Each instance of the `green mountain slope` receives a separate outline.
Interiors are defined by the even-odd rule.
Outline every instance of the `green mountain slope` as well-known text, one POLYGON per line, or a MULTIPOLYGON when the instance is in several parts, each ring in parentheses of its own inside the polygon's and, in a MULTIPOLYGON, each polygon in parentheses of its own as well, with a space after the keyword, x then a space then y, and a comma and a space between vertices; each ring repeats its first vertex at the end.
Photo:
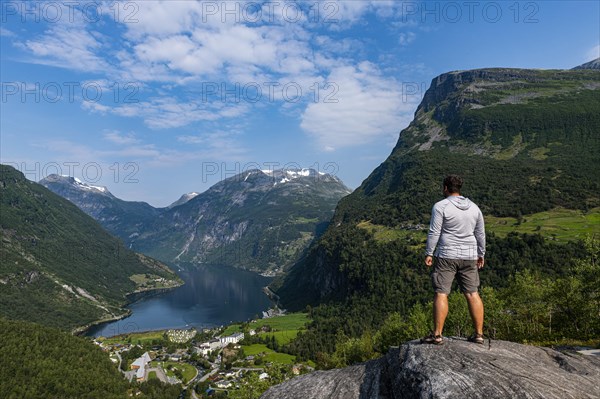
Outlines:
POLYGON ((132 237, 138 235, 145 225, 149 224, 161 213, 161 209, 157 209, 144 202, 125 201, 116 197, 105 187, 93 186, 73 177, 54 175, 50 175, 43 179, 39 183, 53 192, 72 202, 82 210, 100 223, 107 231, 123 240, 128 245, 132 237))
POLYGON ((0 165, 0 259, 0 316, 36 322, 65 329, 69 329, 101 319, 114 317, 125 312, 121 307, 126 303, 126 294, 142 289, 177 286, 181 281, 166 266, 154 260, 126 249, 119 239, 112 237, 94 220, 71 203, 38 184, 27 180, 23 174, 8 166, 0 165), (142 275, 148 278, 145 285, 137 284, 131 276, 142 275))
MULTIPOLYGON (((531 215, 563 209, 577 212, 585 224, 573 238, 582 238, 585 234, 598 233, 597 216, 600 203, 600 182, 598 178, 600 163, 600 72, 593 70, 551 70, 484 69, 443 74, 434 79, 408 128, 401 132, 399 141, 389 157, 363 183, 355 192, 341 200, 328 230, 302 261, 298 262, 287 276, 272 287, 280 296, 284 306, 294 309, 310 304, 355 300, 367 303, 372 297, 392 307, 388 311, 406 307, 429 295, 429 284, 425 271, 421 269, 423 244, 432 204, 441 198, 441 181, 446 174, 455 173, 465 177, 464 194, 480 205, 485 217, 515 219, 514 232, 531 215)), ((575 255, 576 244, 564 247, 530 238, 526 239, 507 234, 507 226, 499 237, 490 236, 490 269, 481 278, 487 283, 498 285, 516 269, 533 267, 551 272, 560 272, 560 251, 564 254, 564 261, 575 255)), ((364 319, 381 319, 377 310, 364 319)), ((352 314, 353 308, 365 310, 350 304, 345 313, 352 314)))

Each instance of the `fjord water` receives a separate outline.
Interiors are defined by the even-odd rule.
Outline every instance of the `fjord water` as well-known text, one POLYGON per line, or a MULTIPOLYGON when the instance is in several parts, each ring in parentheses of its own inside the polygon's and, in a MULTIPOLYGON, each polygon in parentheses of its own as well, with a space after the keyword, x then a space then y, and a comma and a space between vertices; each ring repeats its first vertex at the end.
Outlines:
POLYGON ((88 330, 86 335, 108 337, 121 334, 162 329, 195 327, 199 328, 219 326, 235 321, 247 320, 261 314, 271 306, 271 301, 262 291, 262 287, 268 285, 272 279, 251 272, 224 266, 195 266, 178 273, 185 282, 183 286, 168 292, 143 299, 128 306, 132 314, 124 319, 95 326, 88 330))

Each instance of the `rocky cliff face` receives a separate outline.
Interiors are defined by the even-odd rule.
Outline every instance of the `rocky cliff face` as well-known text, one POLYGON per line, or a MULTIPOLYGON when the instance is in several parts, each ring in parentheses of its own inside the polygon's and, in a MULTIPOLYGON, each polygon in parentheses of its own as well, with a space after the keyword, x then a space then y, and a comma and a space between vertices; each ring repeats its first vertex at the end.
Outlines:
POLYGON ((92 185, 73 177, 52 174, 38 182, 55 193, 69 200, 86 213, 95 219, 110 233, 122 239, 128 245, 130 239, 140 234, 144 227, 160 214, 161 210, 153 207, 145 202, 124 201, 116 197, 105 187, 92 185))
POLYGON ((279 272, 297 260, 313 239, 321 234, 331 217, 339 199, 351 192, 337 177, 310 169, 297 170, 275 170, 271 171, 251 170, 221 181, 182 205, 164 211, 143 233, 131 240, 132 247, 168 262, 224 264, 257 271, 279 272))
POLYGON ((74 203, 85 212, 97 220, 106 230, 122 239, 126 246, 168 262, 225 264, 246 269, 279 273, 301 256, 313 239, 323 232, 334 211, 337 201, 351 192, 337 177, 311 169, 292 170, 250 170, 219 182, 201 194, 195 193, 186 194, 167 208, 154 208, 147 203, 124 201, 114 196, 104 187, 93 186, 72 177, 52 175, 40 181, 42 185, 74 203))
POLYGON ((472 344, 462 339, 449 338, 442 346, 422 345, 414 341, 392 349, 382 358, 341 369, 316 372, 298 377, 269 389, 260 399, 340 399, 459 398, 463 399, 474 398, 526 398, 531 399, 600 398, 600 358, 596 356, 585 356, 575 353, 562 353, 551 349, 524 345, 503 341, 492 341, 491 346, 486 339, 485 345, 472 344))

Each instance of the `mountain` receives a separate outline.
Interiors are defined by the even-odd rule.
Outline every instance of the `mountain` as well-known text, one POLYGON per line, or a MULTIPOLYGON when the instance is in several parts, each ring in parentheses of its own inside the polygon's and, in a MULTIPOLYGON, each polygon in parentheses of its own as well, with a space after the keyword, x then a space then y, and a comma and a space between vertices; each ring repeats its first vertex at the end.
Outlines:
POLYGON ((179 199, 168 206, 167 208, 170 209, 180 205, 184 204, 199 195, 199 193, 193 192, 191 193, 183 194, 179 199))
POLYGON ((122 306, 127 303, 126 294, 157 288, 169 288, 181 284, 181 280, 163 264, 143 255, 135 253, 125 248, 121 241, 108 233, 93 219, 67 200, 53 193, 41 185, 27 180, 22 173, 9 166, 0 165, 0 254, 2 261, 0 268, 0 315, 8 318, 32 321, 68 330, 101 319, 108 319, 126 313, 122 306))
POLYGON ((583 356, 578 353, 564 353, 551 349, 494 340, 490 345, 475 345, 463 339, 449 338, 443 346, 423 345, 413 341, 391 349, 384 357, 341 369, 314 372, 297 377, 269 389, 260 399, 317 399, 321 398, 340 399, 429 398, 585 398, 600 397, 600 386, 596 383, 600 376, 600 359, 593 355, 583 356))
POLYGON ((312 240, 323 232, 339 200, 351 191, 336 177, 310 169, 296 170, 276 170, 272 171, 250 170, 219 182, 206 191, 183 204, 164 211, 132 243, 132 248, 167 262, 199 262, 215 264, 225 264, 246 269, 264 272, 280 271, 297 260, 312 240))
POLYGON ((575 70, 587 69, 596 70, 600 70, 600 57, 596 59, 588 62, 573 68, 575 70))
MULTIPOLYGON (((600 72, 588 69, 568 70, 534 70, 494 68, 445 73, 433 79, 409 126, 401 132, 398 142, 389 157, 351 194, 340 201, 328 229, 302 260, 293 266, 285 278, 275 282, 271 287, 280 297, 285 307, 296 309, 331 301, 345 304, 353 297, 355 302, 367 303, 371 297, 380 311, 373 309, 364 323, 379 323, 385 310, 384 306, 406 309, 429 295, 429 284, 423 270, 419 270, 432 205, 441 198, 441 181, 445 175, 455 173, 464 177, 463 194, 478 203, 485 216, 490 239, 490 268, 482 274, 483 281, 504 285, 508 278, 525 261, 514 254, 517 246, 539 250, 541 243, 535 238, 528 243, 506 236, 509 231, 537 233, 559 244, 557 237, 563 233, 573 239, 599 233, 597 218, 600 213, 600 182, 597 177, 600 163, 600 72), (540 221, 531 231, 522 230, 530 220, 540 221), (572 219, 556 218, 562 212, 571 213, 572 219)), ((555 267, 553 261, 541 259, 539 253, 524 263, 548 271, 555 267)), ((575 246, 571 245, 561 249, 567 257, 575 246)), ((346 308, 345 315, 354 314, 352 309, 346 308)))
POLYGON ((120 238, 127 244, 132 237, 138 236, 144 225, 152 222, 162 211, 144 202, 134 202, 121 200, 108 191, 107 187, 94 186, 81 181, 77 178, 53 174, 43 179, 39 183, 55 193, 69 200, 86 213, 95 219, 110 233, 120 238))

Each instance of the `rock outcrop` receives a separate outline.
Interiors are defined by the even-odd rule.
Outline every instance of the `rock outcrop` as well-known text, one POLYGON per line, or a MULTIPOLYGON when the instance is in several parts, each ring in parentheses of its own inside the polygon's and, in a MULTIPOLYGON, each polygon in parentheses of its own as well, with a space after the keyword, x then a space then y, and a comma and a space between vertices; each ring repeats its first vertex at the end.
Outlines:
POLYGON ((561 352, 548 348, 530 346, 504 341, 486 341, 484 345, 473 344, 459 338, 449 338, 442 346, 422 345, 415 341, 409 342, 398 348, 392 348, 384 357, 342 369, 316 372, 298 377, 269 389, 260 399, 374 399, 419 398, 542 398, 546 399, 587 398, 600 398, 600 357, 561 352))

